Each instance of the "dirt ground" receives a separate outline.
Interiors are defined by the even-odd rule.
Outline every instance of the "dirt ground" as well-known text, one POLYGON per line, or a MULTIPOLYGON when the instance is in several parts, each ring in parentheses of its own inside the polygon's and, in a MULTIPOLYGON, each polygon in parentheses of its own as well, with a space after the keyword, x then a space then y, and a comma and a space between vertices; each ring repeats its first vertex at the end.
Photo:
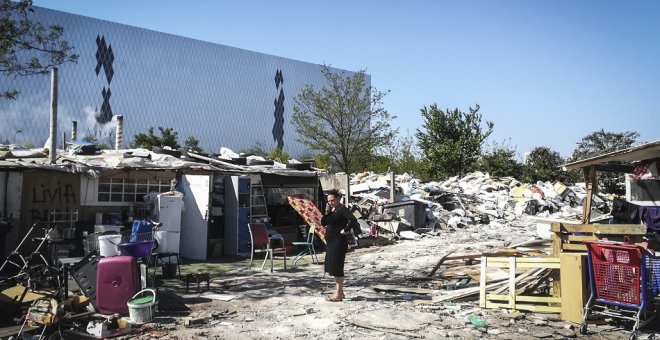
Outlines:
MULTIPOLYGON (((276 267, 272 274, 268 269, 260 270, 258 264, 251 270, 240 268, 213 280, 210 290, 180 295, 163 288, 159 290, 160 311, 155 321, 143 326, 129 338, 196 339, 384 339, 440 338, 449 337, 465 339, 491 338, 498 339, 558 339, 575 337, 589 339, 627 339, 630 333, 610 323, 590 324, 587 335, 578 334, 579 325, 559 321, 557 314, 544 314, 497 309, 482 310, 478 306, 478 296, 466 302, 446 303, 431 300, 441 287, 442 280, 416 280, 422 276, 426 276, 442 256, 454 252, 477 252, 490 250, 535 237, 536 231, 534 223, 514 222, 505 224, 476 225, 455 231, 442 231, 433 235, 427 234, 415 240, 401 240, 392 245, 360 248, 348 254, 346 265, 346 299, 341 302, 328 302, 323 298, 335 288, 333 278, 323 274, 322 265, 307 264, 300 266, 276 267), (385 284, 401 287, 433 289, 431 294, 377 291, 373 286, 385 284), (485 322, 485 327, 474 327, 480 322, 485 322)), ((656 331, 646 329, 638 334, 640 339, 658 339, 656 331)))

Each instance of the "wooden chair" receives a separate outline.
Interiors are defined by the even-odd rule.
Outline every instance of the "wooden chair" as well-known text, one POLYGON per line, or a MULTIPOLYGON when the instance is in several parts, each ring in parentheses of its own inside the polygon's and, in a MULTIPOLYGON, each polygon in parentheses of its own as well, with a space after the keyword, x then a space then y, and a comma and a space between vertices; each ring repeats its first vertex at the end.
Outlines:
POLYGON ((283 254, 284 258, 284 269, 286 269, 286 250, 284 240, 281 236, 279 239, 281 242, 281 247, 272 248, 271 242, 274 238, 269 237, 267 227, 262 223, 249 223, 248 226, 251 239, 251 254, 249 268, 251 268, 252 263, 255 253, 265 253, 265 257, 261 267, 263 269, 267 260, 270 258, 271 266, 271 272, 273 272, 273 254, 283 254))

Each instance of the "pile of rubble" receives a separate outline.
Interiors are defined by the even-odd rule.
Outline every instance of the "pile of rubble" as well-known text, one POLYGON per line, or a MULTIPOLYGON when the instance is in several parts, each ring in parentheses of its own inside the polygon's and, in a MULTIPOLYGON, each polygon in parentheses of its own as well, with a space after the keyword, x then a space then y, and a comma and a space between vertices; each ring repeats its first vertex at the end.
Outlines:
MULTIPOLYGON (((395 194, 394 202, 415 200, 426 205, 427 215, 425 222, 427 229, 454 229, 477 223, 488 224, 498 224, 511 222, 525 215, 566 220, 573 220, 577 223, 583 211, 582 204, 587 192, 584 183, 579 183, 573 186, 567 186, 558 181, 552 182, 523 183, 512 177, 491 177, 488 173, 474 172, 461 177, 452 177, 443 182, 435 181, 424 183, 407 174, 394 176, 395 194)), ((382 214, 388 204, 392 203, 389 193, 391 189, 389 176, 365 172, 351 176, 351 195, 355 203, 368 214, 382 214)), ((598 216, 608 214, 612 199, 606 194, 594 195, 594 205, 598 216)), ((401 221, 407 225, 415 227, 413 221, 401 221)))

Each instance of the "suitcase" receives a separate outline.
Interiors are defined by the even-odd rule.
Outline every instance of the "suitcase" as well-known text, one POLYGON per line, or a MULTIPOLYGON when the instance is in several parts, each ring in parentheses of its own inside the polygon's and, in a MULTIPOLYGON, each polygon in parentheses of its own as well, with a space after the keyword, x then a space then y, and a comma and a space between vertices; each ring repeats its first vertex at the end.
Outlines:
POLYGON ((125 314, 129 312, 127 303, 139 290, 139 286, 137 264, 134 258, 130 256, 116 256, 112 257, 102 258, 99 262, 97 267, 96 284, 96 308, 99 313, 104 314, 122 313, 125 314))

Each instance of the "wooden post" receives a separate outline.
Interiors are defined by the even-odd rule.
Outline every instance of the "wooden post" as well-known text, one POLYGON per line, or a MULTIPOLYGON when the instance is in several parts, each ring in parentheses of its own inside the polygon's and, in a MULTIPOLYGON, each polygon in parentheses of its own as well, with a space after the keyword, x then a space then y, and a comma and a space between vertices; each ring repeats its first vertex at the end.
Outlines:
POLYGON ((596 170, 594 164, 588 168, 583 168, 583 173, 585 178, 585 182, 587 191, 587 195, 585 197, 585 201, 583 201, 583 209, 582 224, 588 224, 590 219, 592 202, 593 195, 597 192, 597 177, 596 170))
POLYGON ((390 203, 395 202, 395 177, 393 172, 391 172, 387 175, 389 176, 390 186, 390 203))

